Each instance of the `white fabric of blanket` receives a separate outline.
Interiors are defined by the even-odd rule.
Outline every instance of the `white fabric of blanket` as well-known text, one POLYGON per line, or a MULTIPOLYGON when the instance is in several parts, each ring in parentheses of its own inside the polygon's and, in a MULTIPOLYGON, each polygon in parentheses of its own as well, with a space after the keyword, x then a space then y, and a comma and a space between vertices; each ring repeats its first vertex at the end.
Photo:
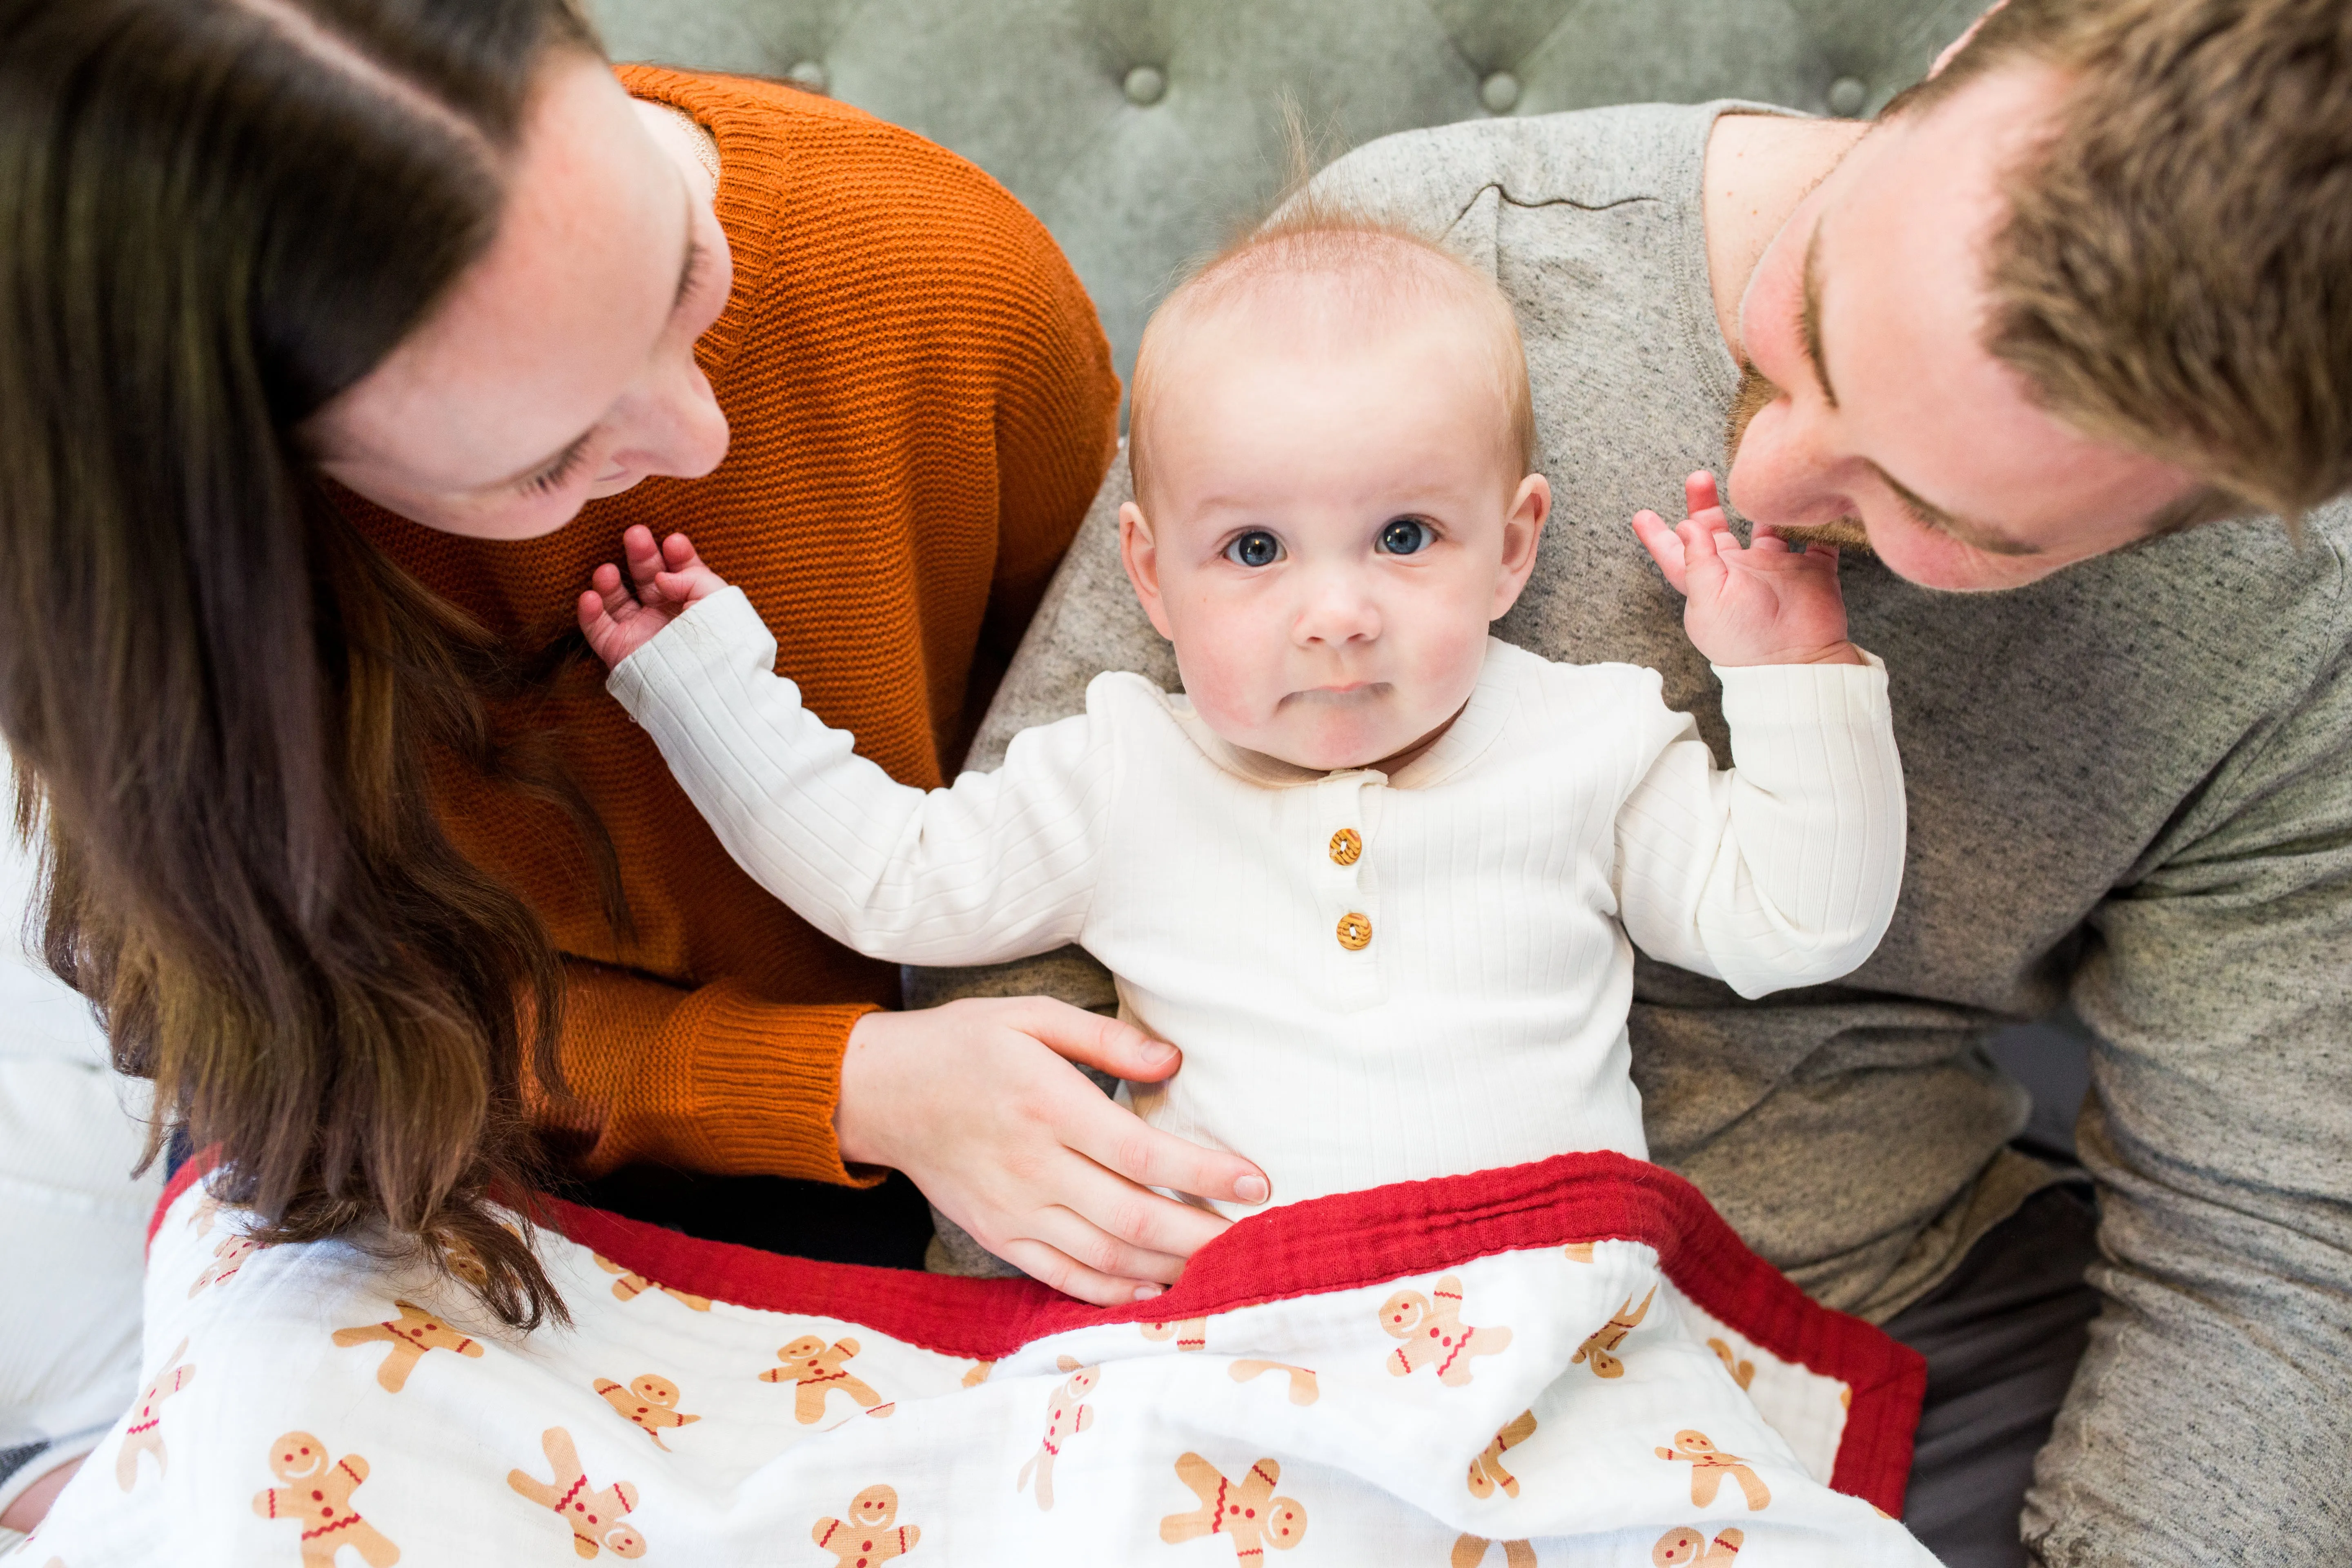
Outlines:
MULTIPOLYGON (((577 1325, 519 1339, 492 1331, 447 1289, 395 1275, 337 1243, 253 1250, 227 1211, 190 1185, 161 1217, 149 1268, 146 1392, 65 1494, 24 1557, 28 1566, 557 1563, 610 1557, 680 1564, 1087 1563, 1319 1563, 1538 1564, 1916 1564, 1933 1561, 1893 1519, 1824 1485, 1874 1392, 1736 1334, 1666 1276, 1664 1249, 1634 1238, 1509 1247, 1402 1276, 1300 1291, 1285 1258, 1317 1242, 1308 1205, 1235 1227, 1163 1303, 1181 1310, 1217 1289, 1239 1303, 1158 1325, 1076 1307, 1024 1282, 956 1280, 793 1262, 772 1264, 827 1313, 717 1301, 640 1271, 677 1258, 715 1257, 709 1279, 756 1274, 756 1256, 572 1210, 565 1227, 615 1253, 543 1231, 541 1246, 577 1325), (884 1332, 895 1289, 929 1296, 926 1329, 884 1332), (992 1332, 1012 1341, 993 1358, 958 1352, 992 1332), (1254 1273, 1273 1299, 1248 1300, 1254 1273)), ((1773 1297, 1824 1344, 1857 1323, 1773 1297)), ((1412 1227, 1360 1224, 1366 1247, 1412 1227)))

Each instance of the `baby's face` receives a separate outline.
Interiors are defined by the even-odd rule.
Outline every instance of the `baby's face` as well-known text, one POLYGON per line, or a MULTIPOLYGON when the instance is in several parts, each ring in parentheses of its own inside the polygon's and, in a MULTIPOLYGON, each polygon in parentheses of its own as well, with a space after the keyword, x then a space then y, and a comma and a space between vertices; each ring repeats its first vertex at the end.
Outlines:
POLYGON ((1129 575, 1154 626, 1173 642, 1187 694, 1202 719, 1226 742, 1313 770, 1399 764, 1449 724, 1476 684, 1490 622, 1509 608, 1528 577, 1549 497, 1541 475, 1523 475, 1507 437, 1507 413, 1484 354, 1464 347, 1459 323, 1443 315, 1427 325, 1363 335, 1351 342, 1295 341, 1220 322, 1202 323, 1175 348, 1156 377, 1145 494, 1122 510, 1123 551, 1129 575))

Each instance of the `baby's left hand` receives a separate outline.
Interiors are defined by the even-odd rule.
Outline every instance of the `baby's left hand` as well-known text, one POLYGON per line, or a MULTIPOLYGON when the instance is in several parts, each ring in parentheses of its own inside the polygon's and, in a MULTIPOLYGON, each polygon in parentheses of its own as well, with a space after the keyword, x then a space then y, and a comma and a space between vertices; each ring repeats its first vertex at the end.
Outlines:
POLYGON ((1673 586, 1686 595, 1685 631, 1697 649, 1717 667, 1807 663, 1865 663, 1859 650, 1846 638, 1847 622, 1837 576, 1838 554, 1833 547, 1815 543, 1798 552, 1767 524, 1755 524, 1750 542, 1743 548, 1727 522, 1712 473, 1697 472, 1685 481, 1690 516, 1671 530, 1654 511, 1636 512, 1632 526, 1673 586))
POLYGON ((577 608, 579 624, 592 649, 609 668, 618 665, 677 618, 687 608, 728 585, 702 561, 685 534, 674 532, 657 544, 649 529, 638 524, 625 531, 622 542, 630 579, 625 585, 620 570, 609 563, 598 565, 592 574, 592 586, 580 596, 577 608))

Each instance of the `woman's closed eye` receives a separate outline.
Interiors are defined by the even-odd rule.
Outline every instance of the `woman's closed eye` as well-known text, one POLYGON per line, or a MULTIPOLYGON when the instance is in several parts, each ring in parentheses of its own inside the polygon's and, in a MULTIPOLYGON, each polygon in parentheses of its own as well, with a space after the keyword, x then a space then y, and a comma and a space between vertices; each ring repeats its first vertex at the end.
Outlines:
POLYGON ((594 431, 584 434, 543 468, 521 480, 518 488, 530 494, 540 495, 550 493, 562 487, 576 471, 583 460, 594 431))
POLYGON ((1265 530, 1250 530, 1238 534, 1227 542, 1222 552, 1225 559, 1244 567, 1257 568, 1273 564, 1282 557, 1283 548, 1279 539, 1265 530))
POLYGON ((1417 518, 1399 517, 1384 524, 1378 537, 1376 547, 1380 552, 1399 555, 1410 555, 1426 549, 1437 540, 1436 531, 1430 523, 1417 518))

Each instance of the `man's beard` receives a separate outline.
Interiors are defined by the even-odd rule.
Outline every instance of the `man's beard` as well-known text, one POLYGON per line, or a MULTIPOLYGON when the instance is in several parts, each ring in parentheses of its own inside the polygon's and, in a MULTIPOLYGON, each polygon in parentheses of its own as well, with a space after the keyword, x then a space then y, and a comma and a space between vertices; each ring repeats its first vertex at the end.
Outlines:
MULTIPOLYGON (((1755 416, 1782 395, 1780 388, 1743 359, 1738 384, 1727 416, 1726 434, 1727 470, 1735 463, 1745 434, 1755 416)), ((1827 545, 1843 552, 1872 552, 1867 534, 1860 517, 1850 515, 1822 523, 1795 525, 1771 524, 1778 536, 1793 542, 1827 545)))

